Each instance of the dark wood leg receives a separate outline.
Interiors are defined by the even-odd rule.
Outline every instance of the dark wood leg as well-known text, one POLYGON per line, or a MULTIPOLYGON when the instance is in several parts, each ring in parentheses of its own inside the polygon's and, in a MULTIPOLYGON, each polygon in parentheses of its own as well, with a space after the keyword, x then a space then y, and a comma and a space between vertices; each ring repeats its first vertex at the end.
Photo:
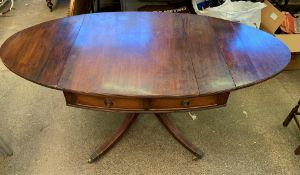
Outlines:
POLYGON ((138 113, 134 113, 132 114, 128 114, 128 116, 127 116, 119 127, 120 128, 117 128, 110 138, 102 145, 91 155, 89 161, 88 159, 88 163, 92 163, 93 162, 105 154, 109 149, 113 147, 114 144, 118 142, 118 141, 128 129, 135 120, 139 114, 138 113))
POLYGON ((297 116, 295 116, 298 112, 298 111, 300 104, 300 100, 297 105, 293 108, 285 120, 284 119, 283 126, 287 127, 285 126, 289 126, 288 125, 293 118, 297 116))
POLYGON ((197 160, 200 159, 203 157, 204 153, 187 139, 183 136, 183 135, 169 119, 167 115, 168 114, 162 113, 155 113, 155 114, 160 121, 174 138, 187 149, 196 156, 196 159, 193 160, 197 160))
MULTIPOLYGON (((300 115, 299 109, 300 105, 300 100, 299 100, 297 105, 293 108, 285 120, 284 119, 283 126, 285 127, 289 124, 292 119, 294 119, 296 123, 298 128, 300 129, 300 123, 297 118, 297 115, 300 115)), ((300 155, 300 144, 297 149, 293 152, 297 155, 300 155)))
POLYGON ((53 9, 53 5, 52 0, 46 0, 47 4, 48 8, 49 6, 50 11, 51 13, 53 9))
MULTIPOLYGON (((89 160, 87 162, 92 163, 105 154, 108 150, 112 148, 114 144, 118 142, 118 141, 122 136, 129 128, 138 116, 140 114, 136 113, 132 113, 134 114, 128 114, 128 115, 121 124, 118 129, 116 129, 112 135, 103 145, 99 146, 97 150, 91 155, 89 160)), ((197 147, 188 140, 183 135, 169 119, 166 113, 156 113, 155 114, 159 120, 174 138, 187 149, 197 157, 193 160, 197 160, 203 157, 204 153, 197 147)))
POLYGON ((287 127, 290 122, 295 116, 294 112, 295 108, 292 109, 294 110, 292 110, 284 121, 283 124, 284 127, 287 127))

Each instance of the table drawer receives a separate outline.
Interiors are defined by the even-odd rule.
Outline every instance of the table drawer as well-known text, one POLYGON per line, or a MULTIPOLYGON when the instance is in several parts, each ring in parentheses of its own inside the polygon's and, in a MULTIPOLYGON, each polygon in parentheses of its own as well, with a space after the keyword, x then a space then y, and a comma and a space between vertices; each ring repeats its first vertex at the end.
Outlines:
POLYGON ((169 111, 176 110, 194 109, 201 108, 205 108, 223 105, 225 105, 227 101, 229 93, 223 93, 225 94, 221 94, 206 96, 195 97, 185 98, 168 98, 152 99, 151 102, 151 109, 149 110, 171 110, 169 111))
POLYGON ((226 104, 229 94, 230 93, 223 93, 214 95, 194 97, 184 98, 134 98, 116 97, 112 97, 101 95, 96 95, 82 94, 64 91, 64 93, 67 105, 79 107, 83 107, 99 109, 109 111, 154 111, 166 112, 184 110, 204 108, 214 107, 224 105, 226 104))
POLYGON ((144 110, 144 108, 143 99, 131 98, 126 98, 110 97, 102 95, 92 95, 80 94, 69 92, 65 92, 64 90, 64 94, 66 99, 67 105, 70 105, 82 107, 94 108, 110 110, 124 110, 129 111, 144 110))

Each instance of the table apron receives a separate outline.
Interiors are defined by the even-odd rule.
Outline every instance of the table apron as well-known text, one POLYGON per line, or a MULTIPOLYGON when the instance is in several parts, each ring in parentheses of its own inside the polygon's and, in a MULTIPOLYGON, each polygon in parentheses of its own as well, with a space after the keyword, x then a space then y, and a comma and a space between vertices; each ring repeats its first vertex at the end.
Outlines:
POLYGON ((116 97, 101 95, 93 95, 73 92, 67 91, 63 91, 67 105, 76 107, 96 109, 105 111, 136 112, 164 112, 183 111, 201 109, 218 107, 226 105, 230 92, 225 92, 211 95, 194 97, 180 97, 158 98, 149 98, 145 97, 141 98, 133 97, 116 97))

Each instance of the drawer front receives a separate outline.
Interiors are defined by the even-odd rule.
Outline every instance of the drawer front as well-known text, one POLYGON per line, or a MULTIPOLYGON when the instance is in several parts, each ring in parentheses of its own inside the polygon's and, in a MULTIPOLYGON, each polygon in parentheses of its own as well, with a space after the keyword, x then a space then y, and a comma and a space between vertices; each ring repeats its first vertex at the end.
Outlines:
POLYGON ((197 97, 183 98, 132 98, 112 97, 101 95, 77 94, 79 93, 68 92, 64 91, 64 93, 67 105, 78 107, 82 107, 91 108, 109 111, 154 111, 163 112, 184 110, 205 108, 221 106, 226 104, 229 94, 230 93, 223 93, 214 95, 197 97))
POLYGON ((97 95, 98 96, 91 95, 81 94, 66 92, 64 90, 64 94, 66 99, 67 104, 70 105, 81 107, 95 108, 107 110, 130 110, 128 111, 144 110, 144 108, 143 99, 127 98, 118 98, 114 97, 112 98, 107 96, 97 95))
POLYGON ((217 94, 219 95, 204 96, 199 97, 183 98, 177 98, 179 99, 174 98, 170 98, 154 99, 151 100, 151 109, 149 110, 171 110, 169 111, 176 110, 196 109, 201 108, 207 108, 217 106, 225 105, 227 101, 228 97, 229 94, 217 94))

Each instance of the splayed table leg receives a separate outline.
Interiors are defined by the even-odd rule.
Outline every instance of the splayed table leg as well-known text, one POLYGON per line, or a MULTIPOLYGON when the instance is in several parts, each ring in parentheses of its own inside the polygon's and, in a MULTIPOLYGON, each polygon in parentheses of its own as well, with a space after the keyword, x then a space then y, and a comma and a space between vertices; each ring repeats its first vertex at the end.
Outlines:
POLYGON ((127 116, 119 127, 120 128, 117 128, 110 138, 102 145, 91 155, 89 160, 87 161, 90 163, 94 162, 96 160, 105 154, 108 150, 112 148, 114 144, 118 142, 118 141, 130 127, 131 125, 135 120, 139 114, 135 113, 131 114, 127 114, 129 115, 127 116))
POLYGON ((174 138, 187 149, 196 156, 196 159, 193 160, 197 160, 200 159, 203 157, 204 153, 197 147, 193 144, 186 138, 183 135, 170 120, 167 115, 166 113, 155 113, 155 114, 160 121, 174 138))

